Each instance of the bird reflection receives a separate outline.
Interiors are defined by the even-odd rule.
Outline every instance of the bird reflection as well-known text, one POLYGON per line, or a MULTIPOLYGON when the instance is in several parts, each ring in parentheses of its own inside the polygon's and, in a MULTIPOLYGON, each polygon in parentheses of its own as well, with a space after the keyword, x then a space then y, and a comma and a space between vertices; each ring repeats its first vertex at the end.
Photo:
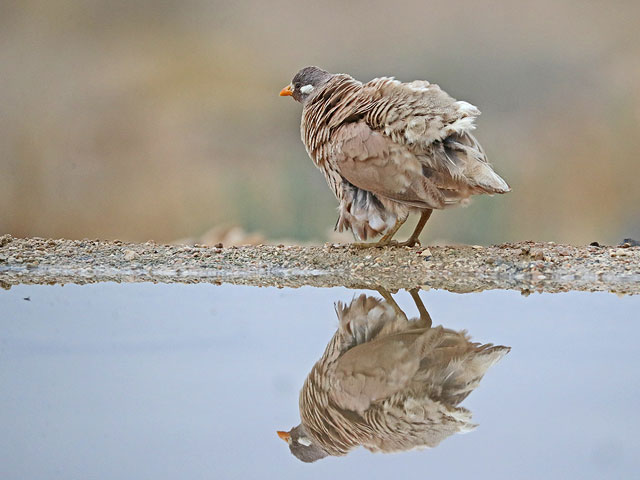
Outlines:
POLYGON ((419 311, 419 318, 408 319, 387 291, 379 289, 382 299, 362 294, 347 305, 339 302, 335 305, 340 326, 305 381, 299 399, 301 423, 287 432, 278 430, 278 436, 287 442, 293 455, 304 462, 313 462, 327 456, 342 456, 360 445, 373 452, 394 452, 433 447, 454 433, 470 431, 477 426, 471 422, 471 412, 459 405, 479 384, 485 373, 509 351, 509 347, 471 342, 466 331, 456 331, 439 326, 433 327, 431 319, 416 290, 409 291, 419 311))

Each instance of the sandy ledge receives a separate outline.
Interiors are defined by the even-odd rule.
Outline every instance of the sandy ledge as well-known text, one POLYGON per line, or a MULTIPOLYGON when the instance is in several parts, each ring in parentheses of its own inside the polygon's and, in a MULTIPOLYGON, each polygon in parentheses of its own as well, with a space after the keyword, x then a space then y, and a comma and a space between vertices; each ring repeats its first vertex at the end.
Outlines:
POLYGON ((24 239, 3 235, 0 239, 0 286, 7 288, 20 284, 83 284, 99 282, 131 282, 226 283, 261 286, 294 287, 306 286, 363 288, 381 286, 391 290, 421 286, 457 292, 468 292, 489 289, 514 289, 522 292, 607 291, 623 294, 640 294, 640 246, 575 246, 530 242, 508 243, 489 247, 471 246, 357 249, 341 245, 327 245, 315 247, 277 246, 218 247, 161 245, 151 242, 136 244, 113 241, 28 238, 24 239))

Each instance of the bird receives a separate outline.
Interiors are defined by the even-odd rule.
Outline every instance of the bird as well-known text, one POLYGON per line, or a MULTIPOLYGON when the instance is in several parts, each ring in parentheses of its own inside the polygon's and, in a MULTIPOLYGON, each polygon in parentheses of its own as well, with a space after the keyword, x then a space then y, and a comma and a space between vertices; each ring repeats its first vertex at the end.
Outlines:
POLYGON ((471 411, 458 405, 478 386, 486 371, 510 351, 510 347, 471 342, 467 332, 432 326, 432 321, 416 290, 410 291, 421 315, 410 320, 387 291, 380 289, 383 299, 363 294, 352 300, 348 305, 338 302, 335 309, 340 324, 321 357, 315 364, 306 378, 299 397, 300 424, 287 431, 277 431, 277 435, 288 443, 291 453, 301 461, 309 463, 330 456, 343 456, 360 445, 373 452, 393 452, 434 447, 453 433, 470 431, 477 426, 471 422, 471 411))
POLYGON ((472 133, 480 109, 465 101, 457 101, 435 84, 422 80, 403 83, 391 77, 382 77, 363 83, 346 74, 333 74, 315 66, 307 66, 296 73, 291 83, 280 91, 280 96, 289 96, 303 105, 301 124, 301 137, 309 156, 321 171, 339 203, 336 231, 351 230, 357 242, 351 245, 358 247, 413 246, 420 243, 419 237, 433 210, 468 203, 470 195, 507 193, 512 189, 491 167, 481 146, 472 133), (420 213, 420 219, 409 239, 402 243, 392 238, 411 213, 420 213), (362 242, 383 235, 377 242, 362 242))

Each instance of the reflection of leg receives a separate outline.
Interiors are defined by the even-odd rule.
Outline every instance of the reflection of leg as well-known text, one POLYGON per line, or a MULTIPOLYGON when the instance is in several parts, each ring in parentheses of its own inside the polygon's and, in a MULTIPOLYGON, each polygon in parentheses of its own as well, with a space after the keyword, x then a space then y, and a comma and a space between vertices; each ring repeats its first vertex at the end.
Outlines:
POLYGON ((432 324, 432 320, 421 299, 418 292, 417 288, 409 290, 409 292, 413 299, 415 303, 420 315, 420 319, 426 322, 428 328, 431 328, 432 324))
POLYGON ((376 289, 378 292, 384 299, 388 304, 392 306, 397 315, 401 317, 406 321, 408 320, 405 313, 401 309, 388 291, 382 287, 377 287, 376 289))
POLYGON ((381 247, 384 247, 392 244, 392 238, 398 230, 406 221, 407 217, 396 220, 395 224, 378 242, 368 243, 354 243, 350 245, 357 248, 381 247))
POLYGON ((422 211, 420 219, 409 239, 404 242, 398 243, 398 246, 409 246, 411 247, 417 244, 420 245, 419 236, 431 215, 432 209, 422 211))

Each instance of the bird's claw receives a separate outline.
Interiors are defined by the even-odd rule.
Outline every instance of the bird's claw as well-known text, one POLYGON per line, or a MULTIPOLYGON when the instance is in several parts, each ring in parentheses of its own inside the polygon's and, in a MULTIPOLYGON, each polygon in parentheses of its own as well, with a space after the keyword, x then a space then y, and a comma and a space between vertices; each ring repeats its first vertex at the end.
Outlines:
POLYGON ((411 238, 403 242, 399 242, 396 240, 391 240, 383 242, 377 242, 365 243, 361 242, 353 243, 350 246, 354 248, 373 248, 396 247, 412 247, 417 245, 421 246, 421 243, 419 239, 411 239, 411 238))
POLYGON ((350 246, 351 247, 359 249, 372 248, 382 248, 390 245, 389 241, 385 243, 377 242, 366 243, 362 242, 354 242, 356 243, 351 243, 350 246))
POLYGON ((413 247, 417 245, 421 247, 421 243, 419 239, 413 239, 411 238, 403 242, 398 242, 394 241, 394 246, 403 247, 413 247))

